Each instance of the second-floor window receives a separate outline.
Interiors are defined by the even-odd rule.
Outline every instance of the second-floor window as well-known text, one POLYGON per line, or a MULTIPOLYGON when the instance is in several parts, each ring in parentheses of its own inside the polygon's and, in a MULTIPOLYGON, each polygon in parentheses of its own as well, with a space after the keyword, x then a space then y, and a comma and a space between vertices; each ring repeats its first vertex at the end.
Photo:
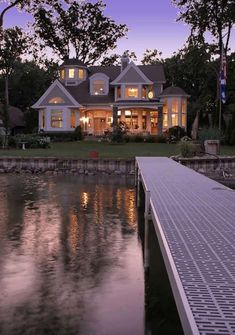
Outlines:
POLYGON ((75 77, 75 69, 71 68, 73 69, 69 69, 69 73, 68 74, 69 79, 74 79, 75 77))
POLYGON ((104 95, 105 93, 105 84, 104 80, 95 80, 93 83, 93 90, 95 95, 104 95))
POLYGON ((138 98, 139 93, 138 90, 138 86, 127 86, 125 90, 125 97, 128 98, 138 98))

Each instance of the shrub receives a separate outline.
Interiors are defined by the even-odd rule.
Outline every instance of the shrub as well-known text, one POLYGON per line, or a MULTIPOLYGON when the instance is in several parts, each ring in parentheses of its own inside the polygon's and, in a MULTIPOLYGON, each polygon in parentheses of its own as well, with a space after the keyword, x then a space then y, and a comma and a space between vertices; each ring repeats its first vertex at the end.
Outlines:
POLYGON ((125 139, 125 130, 119 125, 115 127, 114 126, 113 132, 111 132, 109 136, 110 136, 110 141, 113 143, 124 143, 125 139))
POLYGON ((189 158, 194 156, 200 151, 197 145, 193 143, 184 141, 181 141, 179 145, 180 145, 180 153, 182 157, 189 158))
POLYGON ((81 125, 80 125, 76 127, 74 133, 72 133, 74 140, 83 140, 84 138, 84 136, 81 125))
POLYGON ((169 128, 167 132, 168 137, 174 137, 176 140, 177 141, 181 139, 182 137, 186 135, 185 130, 185 129, 179 126, 175 126, 170 128, 169 128))
POLYGON ((45 136, 43 137, 38 135, 26 134, 19 134, 21 135, 16 135, 14 138, 16 145, 16 146, 20 147, 22 142, 25 142, 25 147, 28 148, 49 148, 50 146, 50 138, 45 136))

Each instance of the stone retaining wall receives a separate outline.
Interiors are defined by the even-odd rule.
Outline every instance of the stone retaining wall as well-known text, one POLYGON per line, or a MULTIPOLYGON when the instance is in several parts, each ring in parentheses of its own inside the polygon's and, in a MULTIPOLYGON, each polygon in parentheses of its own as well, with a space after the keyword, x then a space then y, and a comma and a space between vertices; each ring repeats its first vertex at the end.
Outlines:
POLYGON ((206 175, 212 178, 231 177, 235 178, 235 156, 220 156, 216 157, 203 157, 185 158, 181 158, 175 157, 174 160, 198 172, 206 175))
POLYGON ((89 159, 47 158, 33 158, 11 157, 0 157, 0 173, 19 173, 23 172, 28 173, 35 173, 58 174, 95 174, 99 173, 104 174, 134 174, 135 172, 134 168, 135 166, 134 160, 125 160, 95 159, 89 159))
MULTIPOLYGON (((58 174, 64 173, 69 174, 120 174, 131 175, 135 173, 135 160, 107 159, 79 159, 57 158, 52 157, 48 158, 34 157, 36 158, 16 157, 0 157, 0 173, 35 173, 58 174)), ((231 175, 235 178, 235 157, 228 157, 222 156, 217 158, 213 157, 180 158, 175 156, 174 160, 198 172, 206 175, 212 178, 224 177, 224 174, 231 175)))

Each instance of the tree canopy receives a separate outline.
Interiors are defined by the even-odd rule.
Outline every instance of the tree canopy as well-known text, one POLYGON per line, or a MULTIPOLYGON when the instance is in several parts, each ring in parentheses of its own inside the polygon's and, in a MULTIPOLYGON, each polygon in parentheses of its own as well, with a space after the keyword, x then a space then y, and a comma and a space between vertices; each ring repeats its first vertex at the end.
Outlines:
POLYGON ((66 7, 65 7, 60 4, 55 5, 55 10, 40 7, 35 15, 34 29, 37 35, 43 42, 45 47, 49 47, 54 52, 61 58, 64 59, 68 58, 74 50, 76 58, 88 65, 91 65, 98 61, 105 53, 116 48, 118 39, 125 36, 127 32, 127 28, 125 24, 118 24, 104 15, 104 10, 106 6, 101 0, 94 3, 88 2, 79 2, 74 1, 66 7))
POLYGON ((217 44, 219 41, 219 50, 221 54, 223 38, 225 38, 225 52, 227 52, 231 35, 231 30, 235 22, 235 0, 196 0, 173 0, 173 2, 180 10, 179 18, 177 19, 183 21, 191 26, 191 38, 197 39, 203 42, 206 32, 210 32, 215 39, 217 44))

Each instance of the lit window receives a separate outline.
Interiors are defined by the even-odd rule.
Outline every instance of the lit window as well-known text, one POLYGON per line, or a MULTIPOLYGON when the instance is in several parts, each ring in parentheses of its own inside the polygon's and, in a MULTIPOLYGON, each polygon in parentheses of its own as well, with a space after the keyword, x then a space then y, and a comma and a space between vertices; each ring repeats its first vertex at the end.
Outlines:
POLYGON ((74 79, 75 77, 75 69, 69 69, 69 77, 70 79, 74 79))
POLYGON ((117 99, 121 99, 121 88, 119 85, 117 88, 117 99))
POLYGON ((173 99, 172 104, 172 127, 174 126, 178 126, 178 101, 177 99, 173 99))
POLYGON ((163 128, 164 130, 167 129, 168 125, 168 107, 167 100, 164 100, 163 111, 163 128))
POLYGON ((62 111, 58 111, 54 110, 55 111, 51 111, 51 127, 54 128, 62 128, 63 124, 63 113, 62 111))
POLYGON ((60 72, 60 79, 63 80, 65 79, 65 71, 63 68, 60 72))
POLYGON ((94 80, 93 86, 94 94, 97 95, 104 95, 105 93, 105 82, 102 80, 96 80, 95 82, 94 80))
POLYGON ((126 98, 138 98, 138 87, 136 86, 129 87, 131 86, 127 87, 126 86, 125 94, 126 98))
POLYGON ((182 127, 186 127, 186 99, 182 99, 182 110, 181 121, 181 125, 182 127))
POLYGON ((75 111, 71 111, 70 120, 70 126, 71 128, 75 128, 76 124, 76 118, 75 111))
POLYGON ((82 80, 84 79, 84 70, 83 69, 79 69, 78 71, 79 79, 82 80))
POLYGON ((60 97, 55 97, 49 100, 49 104, 62 104, 66 102, 60 97))

